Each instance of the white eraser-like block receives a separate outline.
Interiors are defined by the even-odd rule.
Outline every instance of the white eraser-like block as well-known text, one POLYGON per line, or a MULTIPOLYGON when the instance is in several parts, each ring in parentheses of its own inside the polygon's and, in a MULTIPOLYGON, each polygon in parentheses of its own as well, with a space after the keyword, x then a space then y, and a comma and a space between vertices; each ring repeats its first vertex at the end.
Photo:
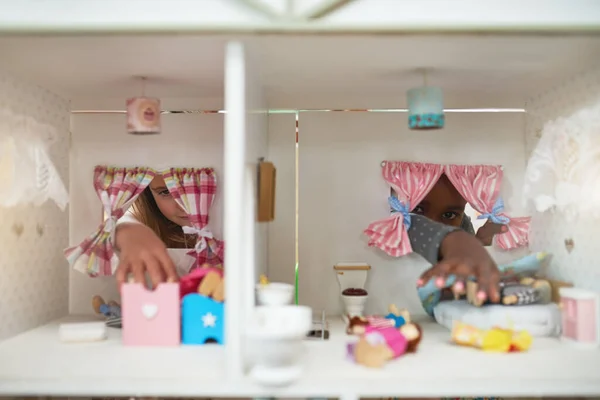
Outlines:
POLYGON ((88 342, 105 340, 107 337, 107 328, 105 322, 86 322, 84 323, 64 323, 59 325, 59 337, 62 342, 88 342))

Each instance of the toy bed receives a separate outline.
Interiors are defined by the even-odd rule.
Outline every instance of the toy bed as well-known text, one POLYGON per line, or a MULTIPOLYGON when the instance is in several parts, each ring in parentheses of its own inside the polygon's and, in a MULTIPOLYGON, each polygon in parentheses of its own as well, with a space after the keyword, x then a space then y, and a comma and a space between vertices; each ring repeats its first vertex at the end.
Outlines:
POLYGON ((550 281, 552 289, 552 302, 547 304, 537 304, 518 306, 488 305, 480 308, 470 304, 466 300, 441 302, 434 309, 434 317, 438 323, 450 329, 455 321, 460 321, 477 327, 481 329, 488 329, 494 327, 511 328, 519 330, 527 330, 531 335, 539 337, 558 336, 561 330, 561 314, 559 304, 558 287, 569 286, 564 282, 550 281))

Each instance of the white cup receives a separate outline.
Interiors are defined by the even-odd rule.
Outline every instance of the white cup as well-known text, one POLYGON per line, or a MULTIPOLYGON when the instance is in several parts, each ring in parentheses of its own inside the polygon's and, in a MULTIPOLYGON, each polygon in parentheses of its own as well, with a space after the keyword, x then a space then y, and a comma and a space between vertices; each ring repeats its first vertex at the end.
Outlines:
POLYGON ((259 305, 272 306, 279 306, 288 305, 292 303, 294 292, 294 286, 290 284, 273 282, 265 285, 259 284, 256 287, 259 305))

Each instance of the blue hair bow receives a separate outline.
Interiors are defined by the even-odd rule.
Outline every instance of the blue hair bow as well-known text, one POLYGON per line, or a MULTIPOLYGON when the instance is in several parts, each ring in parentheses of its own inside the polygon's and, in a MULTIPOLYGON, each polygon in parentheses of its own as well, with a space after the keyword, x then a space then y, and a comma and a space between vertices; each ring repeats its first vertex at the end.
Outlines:
POLYGON ((507 218, 509 217, 497 215, 504 210, 504 203, 501 197, 498 197, 490 213, 484 213, 478 216, 477 219, 490 219, 493 223, 505 225, 509 223, 511 219, 507 218))
POLYGON ((397 197, 393 196, 388 197, 388 202, 394 214, 395 213, 400 213, 403 215, 403 219, 404 225, 407 230, 410 228, 411 224, 410 210, 409 206, 400 201, 397 197))

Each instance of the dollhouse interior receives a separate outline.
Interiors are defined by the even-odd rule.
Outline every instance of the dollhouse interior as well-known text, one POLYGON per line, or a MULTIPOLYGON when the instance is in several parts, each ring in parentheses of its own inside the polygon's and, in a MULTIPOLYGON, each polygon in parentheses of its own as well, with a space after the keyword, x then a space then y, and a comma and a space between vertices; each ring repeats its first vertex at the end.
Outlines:
MULTIPOLYGON (((44 135, 38 148, 51 163, 55 189, 36 205, 28 201, 14 172, 38 176, 16 161, 30 152, 26 144, 2 148, 3 203, 1 208, 3 249, 0 258, 0 395, 111 396, 179 396, 378 397, 400 395, 410 397, 497 395, 506 396, 600 396, 600 359, 597 347, 583 351, 556 338, 536 336, 528 352, 521 354, 492 354, 450 345, 450 331, 425 314, 414 284, 430 264, 415 252, 396 257, 369 244, 364 232, 371 223, 390 217, 390 186, 399 188, 381 175, 388 165, 436 164, 444 172, 448 166, 494 166, 502 175, 499 192, 509 218, 531 217, 516 244, 501 247, 498 240, 486 248, 499 266, 539 252, 549 253, 540 273, 550 280, 593 292, 600 291, 600 271, 596 259, 597 218, 588 202, 573 197, 582 176, 559 172, 558 164, 571 156, 587 159, 586 170, 598 171, 598 138, 582 138, 574 151, 568 140, 540 147, 540 141, 561 129, 576 138, 600 126, 597 114, 600 103, 600 38, 592 35, 414 35, 399 36, 313 35, 258 36, 190 35, 0 37, 0 113, 8 120, 28 117, 28 135, 44 135), (108 328, 108 340, 85 343, 64 343, 59 340, 59 325, 64 322, 101 321, 92 308, 92 297, 123 302, 111 271, 93 276, 69 266, 62 250, 77 245, 104 225, 108 215, 94 187, 95 166, 165 170, 172 168, 212 168, 217 190, 208 213, 208 227, 214 238, 225 241, 225 346, 124 347, 120 328, 108 328), (298 305, 309 307, 311 320, 323 319, 330 338, 302 341, 304 369, 285 385, 249 374, 247 354, 260 348, 257 358, 284 349, 282 343, 249 345, 245 337, 247 321, 255 317, 255 286, 263 274, 271 282, 293 285, 298 305), (339 290, 357 286, 368 291, 366 314, 385 314, 389 303, 405 309, 425 327, 418 353, 393 361, 381 369, 366 369, 345 358, 347 337, 340 317, 345 311, 339 290), (407 90, 433 86, 443 91, 444 129, 410 129, 407 90), (126 98, 160 98, 160 134, 133 135, 126 132, 126 98), (275 218, 269 222, 256 222, 256 166, 266 160, 276 167, 275 218), (531 160, 537 160, 552 182, 536 183, 531 160), (542 195, 555 201, 539 212, 542 195), (397 377, 407 378, 399 390, 397 377), (431 369, 432 364, 453 366, 431 369)), ((469 202, 467 210, 476 230, 486 221, 478 218, 485 210, 469 202)), ((12 134, 0 121, 2 141, 12 134)), ((304 309, 286 314, 305 319, 304 309)))

